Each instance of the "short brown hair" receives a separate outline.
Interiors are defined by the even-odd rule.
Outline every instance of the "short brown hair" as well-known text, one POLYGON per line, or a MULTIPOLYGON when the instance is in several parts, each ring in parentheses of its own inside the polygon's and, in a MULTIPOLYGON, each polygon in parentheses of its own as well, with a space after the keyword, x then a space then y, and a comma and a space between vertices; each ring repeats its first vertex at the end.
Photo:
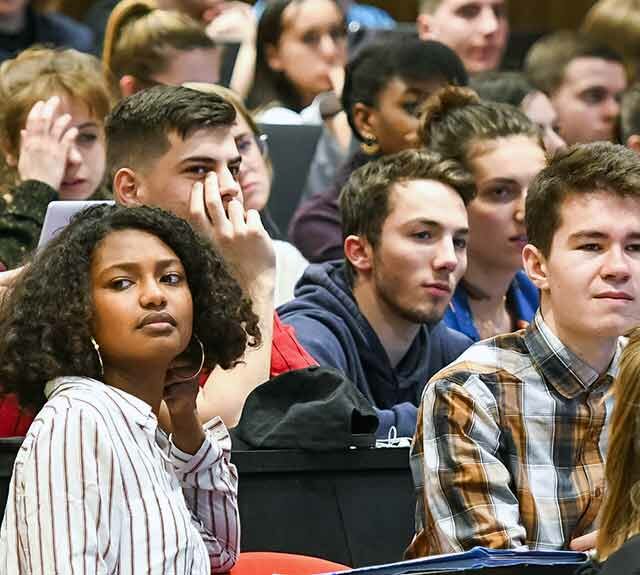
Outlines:
POLYGON ((607 142, 596 142, 588 144, 579 144, 558 152, 549 160, 547 165, 534 179, 530 185, 527 193, 525 211, 526 230, 529 242, 535 246, 547 257, 550 253, 554 235, 561 224, 561 207, 567 197, 574 194, 587 194, 602 191, 619 196, 640 198, 640 159, 635 153, 624 146, 607 142))
POLYGON ((530 82, 538 89, 548 95, 552 95, 562 84, 564 80, 566 69, 573 60, 580 58, 596 58, 614 62, 623 63, 621 56, 609 48, 582 34, 568 30, 563 30, 545 36, 533 44, 525 59, 525 72, 530 82))
POLYGON ((4 103, 0 108, 0 140, 5 153, 18 157, 20 147, 20 133, 26 122, 27 115, 35 103, 40 100, 46 100, 55 95, 66 96, 84 103, 93 117, 101 123, 109 112, 114 100, 109 80, 103 73, 100 61, 93 56, 70 49, 52 49, 40 47, 32 47, 22 52, 13 59, 3 62, 0 68, 0 98, 4 103))
MULTIPOLYGON (((456 161, 443 159, 439 154, 423 149, 421 150, 407 150, 371 161, 353 172, 340 193, 340 208, 343 238, 353 235, 364 237, 373 248, 379 244, 383 225, 392 208, 391 197, 393 186, 398 183, 417 180, 435 180, 456 190, 466 205, 475 195, 474 181, 456 161)), ((347 260, 347 268, 351 274, 354 271, 347 260)))

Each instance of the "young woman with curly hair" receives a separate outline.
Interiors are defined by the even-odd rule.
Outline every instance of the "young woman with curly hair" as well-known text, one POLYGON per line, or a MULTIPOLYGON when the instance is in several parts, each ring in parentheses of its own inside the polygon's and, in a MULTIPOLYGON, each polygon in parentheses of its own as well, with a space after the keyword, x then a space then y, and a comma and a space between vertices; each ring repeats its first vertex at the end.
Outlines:
POLYGON ((230 462, 230 438, 219 417, 201 426, 196 410, 197 376, 202 368, 231 367, 240 360, 247 345, 259 345, 258 319, 235 279, 228 272, 222 259, 199 239, 187 223, 154 207, 129 208, 101 205, 84 211, 28 265, 0 306, 0 392, 17 394, 20 403, 39 410, 16 460, 0 537, 0 572, 57 572, 63 565, 78 573, 101 572, 206 574, 231 569, 239 549, 236 469, 230 462), (170 437, 159 428, 157 419, 163 400, 173 429, 170 437))

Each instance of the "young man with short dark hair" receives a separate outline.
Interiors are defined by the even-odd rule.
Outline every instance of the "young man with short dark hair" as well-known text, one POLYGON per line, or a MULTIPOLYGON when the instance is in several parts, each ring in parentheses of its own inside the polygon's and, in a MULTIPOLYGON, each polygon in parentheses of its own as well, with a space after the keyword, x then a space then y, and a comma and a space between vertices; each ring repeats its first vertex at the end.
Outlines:
POLYGON ((215 369, 199 395, 199 414, 204 421, 218 414, 229 428, 236 425, 247 395, 257 386, 278 373, 316 364, 298 343, 292 331, 282 327, 274 311, 275 258, 273 246, 256 210, 244 210, 242 194, 237 178, 241 159, 231 129, 236 117, 234 106, 219 96, 182 87, 157 86, 123 99, 113 110, 106 122, 108 168, 113 179, 113 191, 117 201, 125 205, 151 205, 163 208, 185 219, 219 251, 251 298, 254 310, 259 317, 263 343, 260 347, 247 350, 244 361, 231 370, 215 369))
POLYGON ((468 226, 465 204, 473 194, 473 184, 455 162, 442 160, 438 155, 425 151, 410 150, 373 161, 354 172, 343 189, 340 200, 343 228, 345 259, 310 266, 297 285, 294 300, 279 308, 282 321, 295 327, 300 342, 321 365, 335 368, 343 372, 374 405, 380 420, 377 436, 386 437, 393 424, 401 436, 411 435, 415 428, 417 407, 424 384, 432 374, 458 356, 470 344, 467 338, 449 329, 440 321, 457 283, 466 269, 466 242, 468 226))
POLYGON ((418 33, 421 39, 437 40, 447 45, 456 52, 463 62, 467 70, 471 74, 493 70, 499 68, 506 48, 509 30, 506 0, 420 0, 417 22, 418 33))
POLYGON ((556 112, 561 136, 568 145, 598 141, 613 141, 617 139, 616 124, 620 110, 619 100, 627 85, 627 78, 622 58, 611 50, 576 32, 570 31, 560 31, 544 37, 534 44, 527 55, 525 65, 526 74, 533 85, 548 95, 556 112))
POLYGON ((605 491, 604 476, 608 424, 613 400, 610 390, 626 340, 622 335, 640 323, 640 159, 624 147, 604 142, 577 146, 557 153, 529 186, 526 202, 526 225, 529 243, 523 250, 524 268, 541 293, 541 307, 529 328, 476 343, 428 382, 423 396, 410 460, 416 488, 418 532, 406 554, 418 556, 465 550, 473 547, 551 549, 591 547, 594 540, 593 531, 605 491))

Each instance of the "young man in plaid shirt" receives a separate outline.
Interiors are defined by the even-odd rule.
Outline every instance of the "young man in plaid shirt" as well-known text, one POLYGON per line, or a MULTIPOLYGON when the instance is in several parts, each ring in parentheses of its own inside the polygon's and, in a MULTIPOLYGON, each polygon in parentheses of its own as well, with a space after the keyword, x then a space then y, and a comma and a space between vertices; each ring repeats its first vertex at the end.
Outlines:
POLYGON ((640 323, 640 158, 624 147, 603 142, 573 147, 555 156, 530 186, 526 202, 526 223, 529 243, 523 250, 524 268, 541 293, 540 309, 531 325, 525 330, 479 342, 429 381, 423 396, 410 460, 417 494, 417 533, 406 555, 413 557, 469 549, 475 546, 541 549, 590 548, 605 488, 604 475, 609 420, 613 399, 609 392, 626 339, 622 335, 640 323))

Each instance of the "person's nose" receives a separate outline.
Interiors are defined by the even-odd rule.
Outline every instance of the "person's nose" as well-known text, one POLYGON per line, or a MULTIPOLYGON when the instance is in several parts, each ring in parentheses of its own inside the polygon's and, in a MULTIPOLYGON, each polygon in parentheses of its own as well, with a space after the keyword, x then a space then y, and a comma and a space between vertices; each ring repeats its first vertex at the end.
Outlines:
POLYGON ((150 278, 140 282, 141 287, 140 296, 140 305, 144 308, 161 309, 167 304, 165 292, 159 282, 154 278, 150 278))
POLYGON ((527 192, 528 188, 524 188, 520 196, 516 201, 515 205, 514 218, 516 222, 520 224, 525 222, 525 209, 527 192))
POLYGON ((604 114, 608 120, 613 121, 617 120, 620 112, 620 105, 618 100, 614 95, 610 95, 604 104, 603 110, 604 114))
POLYGON ((79 166, 82 162, 83 158, 75 142, 71 144, 71 145, 68 151, 67 158, 67 167, 75 167, 79 166))
POLYGON ((605 279, 620 282, 628 280, 631 276, 628 259, 623 247, 621 246, 612 246, 606 251, 601 270, 601 276, 605 279))
POLYGON ((320 41, 318 48, 322 56, 328 61, 332 63, 335 59, 338 53, 338 48, 336 42, 330 33, 326 33, 321 36, 320 41))
POLYGON ((438 270, 445 270, 451 273, 456 269, 459 263, 458 253, 457 252, 454 243, 453 238, 444 238, 438 243, 436 255, 434 262, 434 268, 438 270))
POLYGON ((494 11, 491 7, 485 7, 479 16, 479 28, 483 35, 491 35, 495 33, 498 29, 499 25, 499 21, 494 11))

